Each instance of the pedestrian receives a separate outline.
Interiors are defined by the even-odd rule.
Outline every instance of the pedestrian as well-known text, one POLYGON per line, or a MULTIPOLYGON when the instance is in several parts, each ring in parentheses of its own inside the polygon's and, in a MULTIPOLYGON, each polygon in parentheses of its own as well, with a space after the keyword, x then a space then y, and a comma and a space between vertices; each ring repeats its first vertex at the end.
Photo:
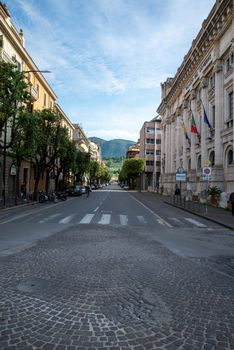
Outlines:
POLYGON ((24 199, 25 201, 26 197, 26 185, 24 182, 21 186, 21 195, 22 199, 24 199))
POLYGON ((86 190, 86 197, 89 197, 91 191, 90 186, 85 186, 86 190))
POLYGON ((231 192, 229 199, 230 204, 231 202, 232 212, 233 217, 234 215, 234 192, 231 192))
POLYGON ((175 196, 179 196, 180 194, 180 188, 179 190, 178 185, 176 185, 175 190, 175 194, 174 192, 175 196))

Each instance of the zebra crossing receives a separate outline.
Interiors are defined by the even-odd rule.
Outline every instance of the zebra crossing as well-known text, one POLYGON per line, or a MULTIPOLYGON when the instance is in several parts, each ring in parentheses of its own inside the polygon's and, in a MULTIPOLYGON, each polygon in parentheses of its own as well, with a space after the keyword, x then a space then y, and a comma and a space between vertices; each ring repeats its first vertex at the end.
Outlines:
POLYGON ((45 215, 41 213, 39 213, 33 216, 17 216, 13 217, 5 222, 0 222, 0 225, 9 222, 33 222, 37 224, 60 224, 62 225, 71 224, 90 225, 88 224, 107 225, 134 226, 134 225, 141 226, 151 226, 153 225, 166 226, 170 228, 186 227, 203 228, 208 228, 207 225, 191 217, 167 217, 161 220, 157 217, 147 217, 140 215, 135 215, 118 214, 110 212, 94 212, 88 213, 83 216, 79 217, 76 213, 70 213, 69 215, 65 215, 62 212, 49 215, 45 215))

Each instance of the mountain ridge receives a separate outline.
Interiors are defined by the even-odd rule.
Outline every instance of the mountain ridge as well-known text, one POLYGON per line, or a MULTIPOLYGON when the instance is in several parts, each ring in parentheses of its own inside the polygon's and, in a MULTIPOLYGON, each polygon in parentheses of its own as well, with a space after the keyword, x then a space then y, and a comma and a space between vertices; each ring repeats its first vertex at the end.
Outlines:
POLYGON ((129 140, 124 139, 120 139, 106 140, 94 136, 89 138, 92 141, 100 145, 101 147, 101 154, 102 158, 106 158, 125 157, 126 153, 129 147, 137 142, 129 140))

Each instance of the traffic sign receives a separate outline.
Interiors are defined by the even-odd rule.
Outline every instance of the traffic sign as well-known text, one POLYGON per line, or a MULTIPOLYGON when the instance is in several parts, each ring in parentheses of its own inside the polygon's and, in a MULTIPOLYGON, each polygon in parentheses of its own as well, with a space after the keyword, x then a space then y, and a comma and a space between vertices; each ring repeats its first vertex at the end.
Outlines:
POLYGON ((176 181, 186 181, 186 173, 185 172, 183 173, 176 173, 176 181))
POLYGON ((210 164, 209 159, 205 159, 207 160, 204 160, 204 164, 207 168, 210 164))
POLYGON ((203 175, 206 176, 211 176, 211 167, 203 167, 203 175))

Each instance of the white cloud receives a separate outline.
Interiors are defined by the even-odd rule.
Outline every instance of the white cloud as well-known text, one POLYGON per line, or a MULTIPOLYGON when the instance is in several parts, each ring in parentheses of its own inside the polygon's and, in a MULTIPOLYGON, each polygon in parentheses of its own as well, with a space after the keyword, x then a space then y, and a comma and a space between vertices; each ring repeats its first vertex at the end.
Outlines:
POLYGON ((95 136, 108 137, 114 134, 132 139, 131 134, 137 135, 144 121, 152 118, 157 107, 160 102, 160 83, 165 81, 167 77, 175 74, 196 35, 215 0, 189 0, 169 0, 165 1, 157 0, 138 1, 134 0, 91 0, 87 1, 77 0, 55 0, 14 0, 14 5, 11 12, 18 12, 17 21, 18 27, 24 29, 26 40, 26 46, 39 68, 52 70, 52 74, 46 76, 58 96, 58 100, 68 117, 75 122, 83 122, 85 132, 96 132, 95 136), (115 100, 116 96, 120 99, 115 100))

